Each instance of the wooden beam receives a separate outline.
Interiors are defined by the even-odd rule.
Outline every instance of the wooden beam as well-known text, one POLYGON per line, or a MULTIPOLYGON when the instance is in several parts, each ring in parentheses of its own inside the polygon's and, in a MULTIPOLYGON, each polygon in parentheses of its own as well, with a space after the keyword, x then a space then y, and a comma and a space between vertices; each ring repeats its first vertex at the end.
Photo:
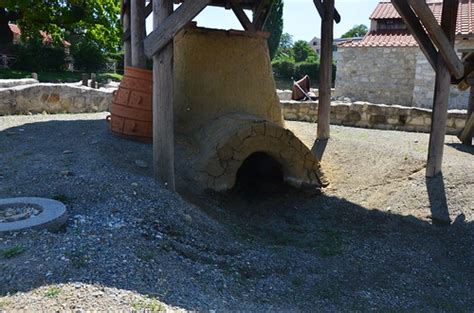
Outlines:
POLYGON ((407 0, 392 0, 392 4, 404 20, 407 27, 410 32, 418 43, 422 51, 433 68, 436 71, 438 53, 432 42, 426 33, 423 27, 418 18, 408 4, 407 0))
MULTIPOLYGON (((320 1, 322 0, 313 0, 313 2, 321 18, 322 18, 324 14, 323 3, 320 1)), ((341 17, 339 13, 335 8, 334 10, 334 20, 337 24, 340 23, 341 19, 341 17)))
POLYGON ((151 57, 161 50, 165 46, 166 46, 181 29, 204 9, 208 5, 211 0, 193 0, 191 1, 187 1, 180 5, 177 10, 160 23, 160 25, 146 38, 144 43, 145 47, 145 52, 147 56, 151 57))
POLYGON ((333 48, 334 6, 334 0, 325 0, 323 3, 323 12, 321 32, 321 47, 320 70, 320 77, 319 98, 318 111, 317 134, 317 139, 322 140, 329 139, 330 133, 330 121, 331 99, 332 75, 333 48))
MULTIPOLYGON (((130 13, 130 5, 127 1, 123 1, 122 4, 122 22, 123 28, 126 33, 127 29, 130 33, 131 18, 130 13)), ((124 66, 128 67, 132 65, 131 58, 132 52, 131 43, 131 39, 129 35, 128 37, 123 39, 124 45, 124 66)))
POLYGON ((145 13, 145 18, 146 18, 152 13, 153 9, 153 1, 151 1, 146 5, 144 15, 145 13))
MULTIPOLYGON (((432 115, 432 120, 429 144, 426 172, 426 177, 433 177, 441 173, 442 162, 446 129, 447 114, 450 90, 450 83, 451 79, 446 61, 444 57, 438 57, 435 85, 435 91, 432 115)), ((458 6, 458 0, 444 0, 442 13, 441 26, 441 30, 447 41, 447 47, 443 47, 447 50, 449 48, 454 52, 453 46, 454 46, 458 6)))
POLYGON ((132 66, 139 68, 146 68, 147 59, 144 50, 143 40, 144 40, 146 32, 145 29, 145 0, 135 0, 131 2, 131 35, 132 57, 132 66))
POLYGON ((247 15, 239 4, 231 1, 230 5, 234 13, 243 27, 245 29, 244 30, 253 32, 255 31, 255 27, 254 26, 250 20, 247 15))
MULTIPOLYGON (((452 76, 453 76, 457 79, 461 79, 464 72, 464 66, 454 50, 453 46, 440 25, 438 23, 432 12, 427 5, 425 0, 408 0, 413 9, 427 30, 431 39, 438 49, 439 55, 443 58, 448 69, 452 76)), ((444 3, 443 7, 446 6, 444 3)))
POLYGON ((474 84, 471 84, 471 87, 469 101, 467 116, 466 124, 463 130, 459 135, 458 137, 463 144, 469 146, 473 145, 472 144, 472 138, 474 134, 474 84))
MULTIPOLYGON (((175 192, 174 153, 174 124, 173 101, 173 42, 168 40, 166 45, 157 54, 153 56, 153 160, 154 176, 156 180, 164 185, 171 191, 175 192)), ((153 24, 155 30, 163 28, 173 11, 173 0, 155 0, 153 3, 153 24)))
POLYGON ((259 31, 263 30, 263 28, 266 22, 270 12, 273 4, 273 0, 260 0, 257 5, 254 13, 253 24, 255 28, 255 30, 259 31))

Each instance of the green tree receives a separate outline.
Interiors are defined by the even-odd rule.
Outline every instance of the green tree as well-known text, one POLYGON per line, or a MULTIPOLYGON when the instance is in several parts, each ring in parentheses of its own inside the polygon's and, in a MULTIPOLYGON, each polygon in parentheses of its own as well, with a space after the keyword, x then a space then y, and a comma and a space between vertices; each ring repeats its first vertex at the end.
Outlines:
POLYGON ((79 38, 87 34, 87 38, 100 44, 103 49, 110 51, 114 51, 118 49, 120 42, 120 23, 119 19, 120 11, 120 2, 115 0, 44 0, 40 1, 34 0, 0 0, 0 30, 5 28, 5 23, 8 27, 8 22, 15 21, 21 28, 23 38, 41 38, 40 31, 44 31, 52 36, 53 41, 60 43, 62 38, 70 39, 79 38))
POLYGON ((280 38, 279 47, 281 49, 287 50, 292 48, 294 43, 293 42, 293 36, 288 33, 283 33, 280 38))
POLYGON ((274 2, 271 9, 267 20, 263 29, 271 34, 268 40, 268 45, 271 59, 273 59, 277 52, 281 37, 283 29, 283 0, 274 0, 274 2))
POLYGON ((364 37, 368 31, 368 29, 366 25, 360 24, 361 25, 356 25, 354 26, 348 31, 341 36, 341 38, 364 37))
POLYGON ((299 40, 297 41, 296 41, 293 47, 293 53, 294 61, 298 63, 299 62, 312 62, 317 63, 319 58, 318 57, 316 53, 305 40, 299 40))

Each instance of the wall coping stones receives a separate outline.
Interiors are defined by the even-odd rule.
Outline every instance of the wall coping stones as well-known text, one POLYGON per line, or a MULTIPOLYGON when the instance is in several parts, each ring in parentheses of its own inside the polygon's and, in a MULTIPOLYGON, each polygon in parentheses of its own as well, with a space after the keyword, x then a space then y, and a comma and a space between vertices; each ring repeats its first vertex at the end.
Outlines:
MULTIPOLYGON (((331 102, 331 124, 358 127, 421 132, 429 132, 431 125, 431 118, 432 110, 425 108, 419 108, 396 105, 376 104, 364 101, 347 102, 337 101, 331 102)), ((317 122, 317 101, 308 101, 304 102, 292 101, 281 101, 282 112, 286 120, 310 122, 317 122)), ((452 109, 454 110, 448 110, 447 129, 447 133, 455 135, 464 128, 467 115, 467 110, 452 109)))

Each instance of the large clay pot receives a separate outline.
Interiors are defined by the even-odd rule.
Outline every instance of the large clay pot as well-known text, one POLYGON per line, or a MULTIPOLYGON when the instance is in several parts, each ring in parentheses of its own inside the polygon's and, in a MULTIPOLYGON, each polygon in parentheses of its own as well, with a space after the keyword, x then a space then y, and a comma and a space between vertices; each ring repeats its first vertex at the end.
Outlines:
POLYGON ((110 125, 110 129, 112 133, 116 134, 129 139, 141 141, 150 142, 152 138, 152 92, 153 88, 152 71, 133 67, 125 67, 125 73, 118 89, 115 94, 111 108, 110 125))

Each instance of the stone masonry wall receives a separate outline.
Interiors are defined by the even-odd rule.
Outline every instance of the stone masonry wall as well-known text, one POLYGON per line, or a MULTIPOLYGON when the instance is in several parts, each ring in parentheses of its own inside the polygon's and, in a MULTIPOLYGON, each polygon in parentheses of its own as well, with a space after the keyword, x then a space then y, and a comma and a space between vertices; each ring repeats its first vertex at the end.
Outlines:
MULTIPOLYGON (((355 101, 366 101, 377 103, 394 104, 424 108, 432 108, 434 92, 435 76, 434 71, 424 55, 418 47, 387 47, 383 48, 369 47, 355 47, 351 48, 340 48, 338 52, 336 86, 336 97, 348 97, 355 101)), ((469 91, 459 91, 456 86, 451 86, 450 98, 448 105, 449 109, 466 109, 469 101, 469 91)), ((470 40, 457 40, 455 49, 462 49, 473 45, 470 40)))
MULTIPOLYGON (((413 101, 412 105, 415 107, 426 108, 432 108, 433 104, 435 80, 435 73, 429 62, 421 51, 418 51, 416 58, 417 63, 413 93, 413 101)), ((469 90, 461 91, 454 85, 450 85, 450 96, 448 106, 449 109, 467 109, 470 91, 469 90)))
POLYGON ((10 88, 0 88, 0 115, 20 114, 31 113, 79 113, 107 111, 112 101, 112 97, 113 89, 94 89, 87 87, 83 87, 78 84, 34 84, 30 85, 18 86, 10 88))
POLYGON ((355 100, 366 101, 377 103, 395 104, 411 106, 412 102, 414 81, 415 79, 416 55, 419 48, 415 47, 406 47, 402 49, 394 47, 373 47, 343 48, 338 49, 336 83, 336 97, 348 97, 355 100))
MULTIPOLYGON (((375 104, 359 101, 352 103, 337 101, 333 101, 331 105, 331 124, 381 129, 426 132, 430 132, 431 118, 431 110, 422 108, 416 108, 394 105, 375 104)), ((286 120, 313 122, 317 122, 317 113, 318 101, 309 102, 287 101, 281 101, 283 115, 286 120)), ((455 135, 464 128, 467 115, 466 110, 448 110, 447 133, 455 135)))

